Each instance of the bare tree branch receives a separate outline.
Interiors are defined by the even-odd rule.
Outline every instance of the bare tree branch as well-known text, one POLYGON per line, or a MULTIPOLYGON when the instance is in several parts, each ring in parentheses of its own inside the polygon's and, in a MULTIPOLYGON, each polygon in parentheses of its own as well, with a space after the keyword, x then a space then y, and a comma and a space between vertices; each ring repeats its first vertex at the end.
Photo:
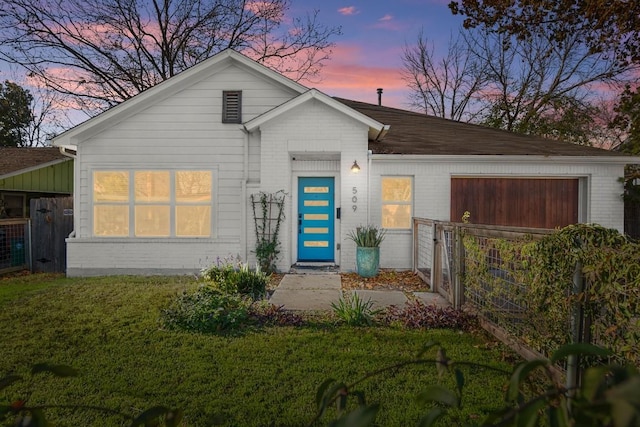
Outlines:
POLYGON ((297 80, 313 79, 329 56, 333 43, 332 38, 340 33, 340 28, 322 25, 318 20, 316 12, 306 18, 289 18, 290 0, 101 0, 0 0, 0 59, 19 65, 42 84, 75 101, 77 108, 86 111, 97 112, 127 99, 227 48, 233 48, 297 80))
POLYGON ((480 92, 486 82, 486 64, 479 62, 476 57, 472 55, 464 41, 459 38, 450 38, 447 53, 439 59, 436 55, 434 46, 421 31, 416 46, 405 46, 402 58, 404 66, 403 77, 411 90, 410 97, 410 105, 428 114, 460 121, 473 121, 482 111, 480 92))
POLYGON ((489 73, 489 83, 486 94, 491 103, 490 114, 485 117, 485 123, 512 131, 524 133, 539 133, 538 125, 558 116, 570 106, 574 114, 579 108, 585 112, 590 109, 589 105, 594 99, 593 85, 617 85, 627 77, 632 67, 621 64, 604 53, 594 53, 581 41, 585 35, 575 34, 566 36, 562 42, 551 42, 551 36, 542 32, 535 37, 520 40, 513 37, 482 31, 474 31, 466 35, 472 54, 488 65, 489 73))

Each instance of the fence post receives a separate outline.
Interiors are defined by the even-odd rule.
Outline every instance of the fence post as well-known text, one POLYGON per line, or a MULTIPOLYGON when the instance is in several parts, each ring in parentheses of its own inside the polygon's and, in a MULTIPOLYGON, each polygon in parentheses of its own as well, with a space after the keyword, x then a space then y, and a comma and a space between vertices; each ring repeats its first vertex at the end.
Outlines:
POLYGON ((30 272, 33 272, 33 246, 32 244, 33 242, 31 230, 31 221, 32 220, 28 219, 25 225, 24 236, 25 234, 25 253, 27 265, 30 272))
POLYGON ((464 303, 464 282, 463 278, 465 269, 465 255, 464 244, 462 238, 461 228, 458 226, 454 226, 454 241, 455 245, 454 248, 456 261, 455 266, 454 286, 455 292, 454 308, 458 309, 461 308, 464 303))
POLYGON ((432 282, 434 285, 434 290, 440 291, 438 290, 442 284, 442 274, 441 245, 439 235, 441 228, 438 223, 434 221, 432 233, 433 240, 432 255, 432 282))
POLYGON ((418 230, 419 224, 415 217, 412 219, 413 223, 413 228, 412 232, 413 238, 413 257, 412 264, 414 273, 417 273, 418 269, 418 251, 419 243, 418 239, 419 235, 418 230))

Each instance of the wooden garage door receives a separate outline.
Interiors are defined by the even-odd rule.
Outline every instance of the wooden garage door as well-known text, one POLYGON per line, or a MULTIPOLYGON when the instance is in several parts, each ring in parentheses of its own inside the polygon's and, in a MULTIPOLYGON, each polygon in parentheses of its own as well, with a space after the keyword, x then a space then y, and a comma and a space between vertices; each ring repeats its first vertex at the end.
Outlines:
POLYGON ((464 177, 466 178, 452 178, 451 187, 451 221, 460 222, 465 210, 471 213, 470 222, 476 224, 483 224, 541 228, 550 228, 561 227, 578 222, 579 190, 579 179, 491 178, 464 177))

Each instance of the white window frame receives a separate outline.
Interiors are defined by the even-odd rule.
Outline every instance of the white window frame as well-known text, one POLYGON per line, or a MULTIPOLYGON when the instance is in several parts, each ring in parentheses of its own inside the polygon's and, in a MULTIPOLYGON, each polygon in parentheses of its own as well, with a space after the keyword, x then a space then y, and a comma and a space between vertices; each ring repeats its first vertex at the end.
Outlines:
MULTIPOLYGON (((381 205, 380 209, 381 217, 380 216, 381 226, 384 226, 384 210, 385 206, 389 205, 410 206, 410 218, 414 217, 414 192, 415 194, 414 176, 406 175, 382 175, 380 182, 380 199, 381 205), (411 187, 411 196, 409 201, 399 200, 384 200, 383 186, 386 179, 409 179, 411 187)), ((410 230, 412 227, 411 219, 407 227, 400 227, 386 228, 389 230, 396 230, 401 231, 410 230)))
POLYGON ((98 167, 91 170, 90 174, 91 180, 89 197, 91 201, 91 219, 90 228, 92 237, 97 238, 114 239, 123 238, 140 240, 147 239, 157 240, 162 239, 210 239, 215 238, 215 222, 217 218, 216 208, 219 197, 217 182, 218 177, 216 168, 197 167, 180 169, 172 169, 151 166, 142 168, 102 168, 98 167), (147 206, 150 205, 165 205, 170 207, 170 228, 168 236, 135 236, 135 206, 147 206), (135 195, 135 172, 169 172, 170 194, 169 202, 136 202, 135 195), (210 193, 210 200, 206 202, 185 203, 177 201, 176 188, 176 172, 207 172, 211 174, 210 193), (129 196, 127 203, 107 202, 96 202, 94 195, 94 181, 96 172, 127 172, 129 177, 128 190, 129 196), (114 236, 96 234, 95 225, 95 214, 94 207, 98 205, 110 205, 127 205, 129 214, 128 223, 128 235, 112 235, 114 236), (209 236, 177 235, 177 210, 178 206, 208 206, 210 210, 209 226, 209 236))

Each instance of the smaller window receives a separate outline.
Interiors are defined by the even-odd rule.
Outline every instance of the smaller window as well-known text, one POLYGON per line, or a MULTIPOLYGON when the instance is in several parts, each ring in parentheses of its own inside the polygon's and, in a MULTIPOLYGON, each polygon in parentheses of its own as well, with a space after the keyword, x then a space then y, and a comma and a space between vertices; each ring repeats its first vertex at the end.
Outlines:
POLYGON ((413 196, 412 193, 412 183, 413 181, 411 177, 382 177, 382 227, 393 229, 411 229, 412 207, 413 196))
POLYGON ((25 205, 26 195, 22 194, 10 194, 4 193, 0 199, 0 218, 21 218, 25 217, 25 205))
POLYGON ((223 91, 222 121, 224 123, 241 123, 242 91, 223 91))

